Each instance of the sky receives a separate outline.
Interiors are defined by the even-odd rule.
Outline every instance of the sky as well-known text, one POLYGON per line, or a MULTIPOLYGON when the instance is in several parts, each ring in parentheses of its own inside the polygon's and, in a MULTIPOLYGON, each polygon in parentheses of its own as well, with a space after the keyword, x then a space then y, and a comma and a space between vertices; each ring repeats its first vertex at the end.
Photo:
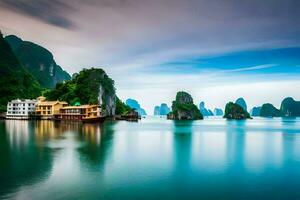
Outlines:
POLYGON ((300 101, 300 1, 295 0, 179 0, 27 0, 0 0, 0 30, 6 35, 13 34, 43 46, 52 52, 57 63, 71 74, 84 68, 97 67, 103 68, 115 81, 118 96, 123 100, 130 98, 136 99, 149 114, 153 113, 154 106, 163 103, 170 105, 175 96, 177 91, 187 91, 193 96, 195 105, 204 100, 207 107, 212 109, 216 107, 224 108, 227 102, 234 101, 239 97, 243 97, 250 108, 268 102, 278 107, 284 97, 291 96, 300 101))

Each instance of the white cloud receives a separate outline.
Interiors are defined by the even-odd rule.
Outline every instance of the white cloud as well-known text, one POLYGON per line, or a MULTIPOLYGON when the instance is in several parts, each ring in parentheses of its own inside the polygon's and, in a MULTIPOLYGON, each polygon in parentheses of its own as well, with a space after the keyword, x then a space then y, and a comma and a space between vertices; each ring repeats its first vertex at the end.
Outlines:
POLYGON ((223 70, 226 72, 238 72, 249 71, 262 69, 271 68, 277 66, 276 64, 263 64, 265 65, 260 65, 248 67, 240 68, 233 69, 227 70, 223 70))

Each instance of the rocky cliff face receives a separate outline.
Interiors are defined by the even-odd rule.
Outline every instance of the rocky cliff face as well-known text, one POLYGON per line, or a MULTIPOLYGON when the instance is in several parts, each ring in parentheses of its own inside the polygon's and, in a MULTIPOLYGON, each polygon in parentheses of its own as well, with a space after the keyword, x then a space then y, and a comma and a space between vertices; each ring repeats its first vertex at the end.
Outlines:
POLYGON ((111 116, 115 115, 116 109, 116 95, 114 91, 105 91, 102 84, 101 83, 99 87, 98 104, 102 106, 104 105, 105 111, 105 115, 107 116, 111 116))
POLYGON ((182 91, 177 93, 175 101, 172 102, 172 112, 169 113, 167 117, 169 118, 167 119, 186 120, 190 120, 203 119, 203 115, 200 112, 196 105, 194 105, 192 96, 186 92, 185 92, 182 91))
POLYGON ((104 97, 106 101, 106 108, 105 106, 106 115, 111 116, 115 115, 116 105, 116 96, 113 92, 112 94, 103 94, 105 95, 104 97))
POLYGON ((13 35, 5 37, 5 39, 11 47, 14 53, 23 66, 37 79, 41 86, 47 88, 51 88, 55 87, 56 83, 71 79, 70 75, 65 71, 58 65, 56 63, 51 52, 44 48, 36 44, 31 42, 25 41, 13 35))

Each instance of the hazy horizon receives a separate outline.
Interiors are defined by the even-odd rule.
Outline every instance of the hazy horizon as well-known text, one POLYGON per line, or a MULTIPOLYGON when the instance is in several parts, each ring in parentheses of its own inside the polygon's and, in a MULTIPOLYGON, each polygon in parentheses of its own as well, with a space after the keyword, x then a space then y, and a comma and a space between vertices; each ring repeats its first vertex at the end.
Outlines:
POLYGON ((103 68, 111 78, 115 80, 118 96, 124 101, 128 98, 136 99, 149 114, 153 113, 154 106, 167 103, 169 107, 177 92, 183 90, 188 92, 193 96, 195 104, 199 105, 200 101, 204 101, 207 108, 213 109, 217 107, 224 109, 226 103, 242 97, 246 100, 249 110, 254 106, 259 106, 267 102, 279 107, 283 98, 290 96, 300 101, 300 36, 300 14, 298 10, 300 2, 296 0, 269 0, 263 1, 255 0, 241 1, 232 0, 226 1, 191 0, 187 1, 173 0, 154 1, 116 0, 63 1, 59 0, 51 1, 18 0, 14 1, 0 0, 0 29, 4 35, 16 35, 24 40, 31 41, 44 47, 53 53, 56 62, 71 74, 79 71, 84 68, 97 67, 103 68))

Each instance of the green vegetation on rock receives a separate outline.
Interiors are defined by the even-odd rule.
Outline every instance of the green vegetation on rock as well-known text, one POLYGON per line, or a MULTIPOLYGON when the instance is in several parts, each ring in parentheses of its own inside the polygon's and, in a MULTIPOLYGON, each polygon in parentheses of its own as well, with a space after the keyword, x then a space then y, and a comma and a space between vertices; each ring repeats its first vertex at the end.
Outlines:
POLYGON ((182 91, 181 92, 177 92, 175 101, 172 102, 172 113, 171 111, 168 115, 168 119, 185 120, 192 120, 203 119, 203 116, 196 105, 193 103, 193 99, 189 93, 182 91))
POLYGON ((132 109, 127 105, 123 102, 117 97, 116 102, 116 110, 115 114, 118 115, 128 114, 131 110, 132 112, 132 109))
POLYGON ((235 103, 231 102, 230 102, 226 104, 224 118, 231 119, 244 119, 251 118, 249 113, 246 111, 239 105, 235 103))
POLYGON ((82 104, 100 104, 105 110, 107 115, 111 116, 117 114, 115 113, 121 114, 128 111, 128 107, 120 100, 116 96, 115 92, 114 81, 107 75, 103 69, 97 68, 93 68, 89 69, 84 69, 72 77, 72 79, 63 83, 58 83, 54 89, 46 91, 44 95, 48 100, 57 100, 65 101, 73 105, 77 102, 79 102, 82 104))
POLYGON ((21 64, 35 77, 42 87, 51 88, 55 87, 56 83, 71 79, 70 75, 65 71, 58 65, 56 63, 51 52, 44 48, 34 43, 28 41, 24 41, 21 39, 13 35, 5 36, 5 39, 11 47, 14 53, 18 59, 21 64))
POLYGON ((13 52, 11 48, 8 43, 4 40, 3 36, 0 31, 0 91, 0 112, 5 112, 8 101, 19 98, 35 98, 39 96, 41 92, 41 87, 37 80, 22 66, 13 52))

